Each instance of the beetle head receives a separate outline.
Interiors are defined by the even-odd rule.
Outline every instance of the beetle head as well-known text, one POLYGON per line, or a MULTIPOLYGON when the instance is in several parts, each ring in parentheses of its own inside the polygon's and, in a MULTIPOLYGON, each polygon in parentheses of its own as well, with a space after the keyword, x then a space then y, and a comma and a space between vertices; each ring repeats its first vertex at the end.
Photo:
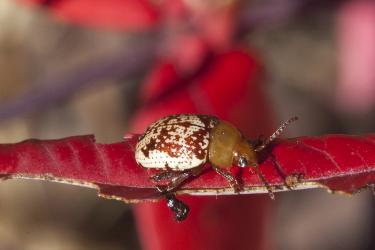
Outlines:
POLYGON ((253 148, 253 147, 247 140, 243 139, 238 142, 234 148, 233 153, 233 165, 240 167, 254 166, 257 165, 256 154, 256 153, 253 148))

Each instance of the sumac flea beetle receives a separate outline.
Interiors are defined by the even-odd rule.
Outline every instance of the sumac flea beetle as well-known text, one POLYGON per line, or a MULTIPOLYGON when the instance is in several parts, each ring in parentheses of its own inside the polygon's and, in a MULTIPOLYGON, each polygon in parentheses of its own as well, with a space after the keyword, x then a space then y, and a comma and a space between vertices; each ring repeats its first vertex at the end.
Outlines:
POLYGON ((216 117, 207 115, 185 114, 178 114, 165 117, 155 122, 149 126, 143 135, 141 135, 136 146, 135 157, 137 163, 145 168, 158 169, 163 170, 150 178, 157 183, 163 180, 169 181, 167 185, 156 185, 157 189, 166 196, 168 205, 175 214, 176 220, 182 220, 186 218, 190 208, 175 197, 174 193, 179 186, 191 176, 197 176, 202 172, 204 164, 208 162, 217 173, 226 178, 235 191, 239 192, 241 188, 237 180, 228 169, 234 165, 242 168, 247 166, 254 167, 258 175, 266 187, 271 197, 274 197, 273 193, 267 182, 258 169, 257 152, 261 151, 271 142, 281 134, 288 124, 298 119, 297 117, 293 117, 285 122, 268 138, 255 145, 244 137, 240 131, 231 124, 221 120, 216 117))

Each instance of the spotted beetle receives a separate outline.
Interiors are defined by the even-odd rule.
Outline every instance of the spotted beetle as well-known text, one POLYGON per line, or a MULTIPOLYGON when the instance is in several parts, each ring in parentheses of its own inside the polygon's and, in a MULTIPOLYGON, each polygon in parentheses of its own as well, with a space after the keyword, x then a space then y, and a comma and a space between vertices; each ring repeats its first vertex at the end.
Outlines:
POLYGON ((242 168, 248 166, 253 166, 256 172, 266 187, 271 197, 274 197, 272 190, 258 168, 258 164, 257 153, 264 149, 267 145, 280 135, 287 125, 299 118, 293 117, 285 122, 268 138, 255 145, 245 138, 239 130, 231 124, 214 116, 191 114, 179 114, 165 117, 160 119, 149 126, 143 135, 141 135, 136 146, 135 157, 137 163, 145 168, 158 169, 163 170, 150 178, 156 182, 167 180, 169 181, 167 185, 156 185, 157 189, 166 197, 168 205, 175 214, 176 220, 182 220, 186 218, 189 211, 187 205, 177 199, 174 194, 177 188, 181 186, 183 182, 192 176, 197 176, 202 172, 204 163, 209 163, 216 172, 228 180, 235 192, 239 192, 241 188, 237 180, 228 169, 234 165, 242 168))

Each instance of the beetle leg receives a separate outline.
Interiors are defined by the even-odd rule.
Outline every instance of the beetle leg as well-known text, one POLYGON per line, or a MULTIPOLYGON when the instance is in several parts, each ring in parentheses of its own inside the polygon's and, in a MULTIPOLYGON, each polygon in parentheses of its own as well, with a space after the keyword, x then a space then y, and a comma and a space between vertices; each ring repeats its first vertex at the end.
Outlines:
MULTIPOLYGON (((175 178, 179 177, 181 174, 181 172, 179 171, 173 171, 172 169, 168 168, 166 168, 168 169, 158 173, 157 173, 151 176, 150 179, 155 182, 159 182, 163 180, 175 178)), ((202 172, 202 168, 200 167, 195 167, 197 168, 190 169, 187 171, 191 171, 193 176, 197 176, 198 175, 202 172)), ((183 172, 185 172, 184 170, 183 172)))
POLYGON ((192 176, 196 176, 201 172, 201 168, 197 169, 191 169, 180 172, 174 172, 173 175, 175 175, 169 183, 165 185, 157 185, 156 187, 160 193, 166 193, 171 192, 175 190, 180 186, 181 186, 183 182, 187 180, 188 178, 192 176))
POLYGON ((174 192, 180 185, 190 177, 199 175, 203 170, 201 167, 197 167, 197 168, 186 170, 182 172, 174 172, 170 174, 164 173, 159 173, 164 175, 161 176, 167 176, 169 177, 174 176, 170 182, 166 185, 157 185, 156 187, 158 191, 164 194, 167 201, 167 205, 175 214, 175 220, 180 221, 185 220, 190 210, 188 206, 184 203, 176 198, 174 192))
POLYGON ((177 177, 173 178, 168 184, 164 185, 156 185, 157 190, 162 193, 167 193, 171 192, 176 189, 187 179, 191 176, 191 172, 190 171, 188 172, 184 172, 180 173, 177 177))
POLYGON ((177 176, 180 173, 178 172, 172 171, 170 170, 166 170, 151 176, 150 179, 154 181, 154 182, 158 182, 166 179, 170 179, 177 176))
POLYGON ((219 168, 215 166, 213 166, 214 170, 219 174, 225 178, 230 184, 233 189, 234 189, 235 193, 239 193, 241 191, 241 187, 237 180, 230 172, 223 169, 219 168))
POLYGON ((256 173, 259 177, 265 186, 271 199, 275 200, 275 196, 268 182, 265 178, 261 172, 259 168, 259 165, 256 165, 255 167, 255 171, 256 173))

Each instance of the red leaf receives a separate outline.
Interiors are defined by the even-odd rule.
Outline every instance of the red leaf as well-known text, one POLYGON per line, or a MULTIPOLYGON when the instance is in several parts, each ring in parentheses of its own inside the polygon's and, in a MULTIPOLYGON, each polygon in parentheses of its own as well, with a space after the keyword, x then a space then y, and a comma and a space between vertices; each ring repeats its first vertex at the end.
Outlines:
MULTIPOLYGON (((91 187, 98 188, 101 195, 132 202, 147 199, 154 199, 160 197, 153 184, 148 177, 155 172, 141 167, 136 164, 134 158, 134 148, 137 136, 130 137, 124 142, 109 144, 100 144, 95 142, 93 136, 79 136, 56 140, 29 140, 14 144, 0 144, 0 174, 5 178, 28 178, 50 180, 91 187)), ((375 134, 364 136, 330 135, 319 137, 304 137, 280 141, 272 145, 264 154, 265 160, 261 162, 260 169, 271 186, 276 190, 288 190, 284 182, 286 177, 293 189, 300 189, 321 186, 325 186, 334 191, 342 191, 348 193, 353 193, 375 182, 375 134)), ((233 193, 226 180, 217 174, 207 166, 207 170, 199 177, 194 178, 180 189, 177 193, 203 194, 201 193, 216 195, 222 193, 233 193)), ((233 172, 239 174, 244 186, 244 193, 266 192, 265 187, 256 174, 249 171, 241 171, 234 167, 233 172)))

